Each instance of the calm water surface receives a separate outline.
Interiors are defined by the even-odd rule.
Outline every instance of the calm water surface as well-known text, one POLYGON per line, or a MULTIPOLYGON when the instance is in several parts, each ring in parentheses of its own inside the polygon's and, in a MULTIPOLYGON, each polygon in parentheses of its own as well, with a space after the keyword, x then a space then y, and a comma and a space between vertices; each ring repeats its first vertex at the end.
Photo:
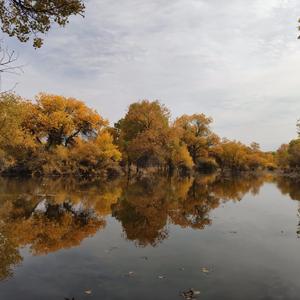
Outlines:
POLYGON ((66 180, 0 180, 0 300, 62 300, 66 298, 78 300, 85 299, 185 299, 179 294, 191 288, 201 292, 197 299, 300 299, 300 241, 298 237, 300 182, 269 176, 219 179, 213 176, 204 176, 182 180, 159 178, 137 182, 116 181, 109 183, 89 183, 66 180))

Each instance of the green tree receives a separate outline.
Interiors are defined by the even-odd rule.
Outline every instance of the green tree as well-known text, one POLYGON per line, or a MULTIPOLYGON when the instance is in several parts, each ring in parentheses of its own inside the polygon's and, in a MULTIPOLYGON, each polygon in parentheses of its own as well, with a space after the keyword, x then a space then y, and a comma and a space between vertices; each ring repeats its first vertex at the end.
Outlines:
POLYGON ((40 34, 47 34, 54 22, 60 26, 65 26, 68 22, 71 15, 83 15, 85 8, 84 4, 82 0, 0 0, 0 20, 2 24, 2 31, 12 37, 17 37, 22 42, 26 42, 33 36, 33 47, 38 48, 42 47, 43 40, 40 36, 40 34))

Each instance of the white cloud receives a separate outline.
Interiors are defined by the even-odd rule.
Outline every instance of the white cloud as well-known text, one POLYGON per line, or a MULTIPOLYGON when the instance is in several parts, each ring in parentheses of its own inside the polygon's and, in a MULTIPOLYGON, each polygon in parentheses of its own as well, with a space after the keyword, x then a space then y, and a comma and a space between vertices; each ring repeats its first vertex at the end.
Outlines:
MULTIPOLYGON (((295 123, 300 114, 299 89, 300 43, 297 39, 297 22, 300 3, 296 0, 159 0, 88 0, 86 18, 73 18, 66 28, 53 30, 46 39, 44 47, 36 52, 30 45, 20 45, 10 40, 11 47, 17 47, 23 60, 28 65, 23 76, 17 79, 20 83, 17 88, 18 93, 31 97, 39 91, 46 91, 74 96, 83 99, 113 121, 121 117, 130 102, 144 98, 159 99, 171 108, 174 116, 184 113, 204 112, 215 119, 214 127, 220 135, 240 139, 245 142, 256 140, 266 149, 276 148, 281 142, 286 142, 295 135, 295 123)), ((10 78, 8 84, 15 79, 10 78)))

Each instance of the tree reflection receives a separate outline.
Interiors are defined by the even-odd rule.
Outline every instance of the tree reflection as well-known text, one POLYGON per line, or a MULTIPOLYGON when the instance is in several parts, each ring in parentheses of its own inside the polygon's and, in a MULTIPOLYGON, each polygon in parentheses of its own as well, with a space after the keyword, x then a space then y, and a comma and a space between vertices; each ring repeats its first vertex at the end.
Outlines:
POLYGON ((139 246, 156 245, 168 237, 168 228, 167 224, 170 223, 184 227, 188 227, 196 229, 202 229, 211 224, 209 213, 216 208, 222 203, 231 200, 237 201, 241 200, 246 193, 250 192, 254 194, 258 192, 260 187, 265 181, 264 176, 249 176, 245 177, 221 179, 213 175, 194 178, 181 179, 177 178, 168 179, 166 178, 147 179, 129 184, 116 204, 112 205, 112 215, 122 223, 124 235, 128 240, 132 240, 139 246))
POLYGON ((276 181, 277 186, 283 195, 288 195, 291 199, 300 201, 300 182, 299 178, 293 178, 283 177, 279 177, 276 181))
POLYGON ((12 274, 12 269, 23 260, 19 250, 26 246, 33 255, 43 255, 62 249, 78 246, 86 238, 92 236, 98 231, 105 227, 105 217, 112 215, 122 224, 124 237, 129 240, 134 241, 137 246, 144 247, 149 245, 155 246, 167 238, 169 234, 168 224, 173 224, 185 228, 202 229, 211 224, 210 212, 221 204, 229 200, 240 201, 247 192, 257 193, 266 178, 257 176, 233 178, 227 178, 212 175, 193 178, 175 178, 157 177, 145 178, 139 181, 115 181, 104 185, 98 182, 90 183, 67 179, 63 180, 0 180, 0 280, 6 278, 12 274))
POLYGON ((149 244, 154 245, 166 238, 168 234, 166 227, 167 219, 168 185, 166 178, 157 178, 153 179, 146 179, 129 185, 121 197, 116 204, 112 206, 112 215, 122 223, 123 229, 127 239, 136 241, 137 244, 141 246, 145 246, 149 244))
POLYGON ((0 202, 0 280, 5 278, 11 275, 13 266, 19 264, 22 260, 19 250, 23 247, 28 246, 33 255, 41 255, 60 250, 80 245, 84 239, 93 235, 100 229, 105 227, 105 216, 110 214, 110 208, 111 204, 117 201, 121 194, 122 188, 117 183, 107 184, 105 187, 98 184, 87 184, 83 182, 43 180, 39 182, 33 181, 0 180, 0 188, 1 186, 0 202))
POLYGON ((280 190, 283 195, 288 195, 291 199, 299 201, 298 202, 298 207, 297 211, 298 221, 297 229, 296 230, 297 238, 300 238, 300 189, 300 180, 299 178, 279 177, 276 182, 277 184, 278 189, 280 190))

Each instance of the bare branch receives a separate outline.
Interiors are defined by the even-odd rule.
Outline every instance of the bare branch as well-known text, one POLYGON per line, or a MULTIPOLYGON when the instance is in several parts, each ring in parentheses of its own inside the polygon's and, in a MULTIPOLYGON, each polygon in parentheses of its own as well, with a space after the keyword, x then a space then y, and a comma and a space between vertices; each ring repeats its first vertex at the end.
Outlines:
POLYGON ((2 91, 2 74, 4 73, 16 75, 20 75, 23 71, 23 66, 16 63, 18 59, 18 57, 17 53, 13 50, 11 50, 4 46, 3 41, 0 40, 0 94, 2 94, 13 91, 17 84, 16 82, 9 90, 2 91))

